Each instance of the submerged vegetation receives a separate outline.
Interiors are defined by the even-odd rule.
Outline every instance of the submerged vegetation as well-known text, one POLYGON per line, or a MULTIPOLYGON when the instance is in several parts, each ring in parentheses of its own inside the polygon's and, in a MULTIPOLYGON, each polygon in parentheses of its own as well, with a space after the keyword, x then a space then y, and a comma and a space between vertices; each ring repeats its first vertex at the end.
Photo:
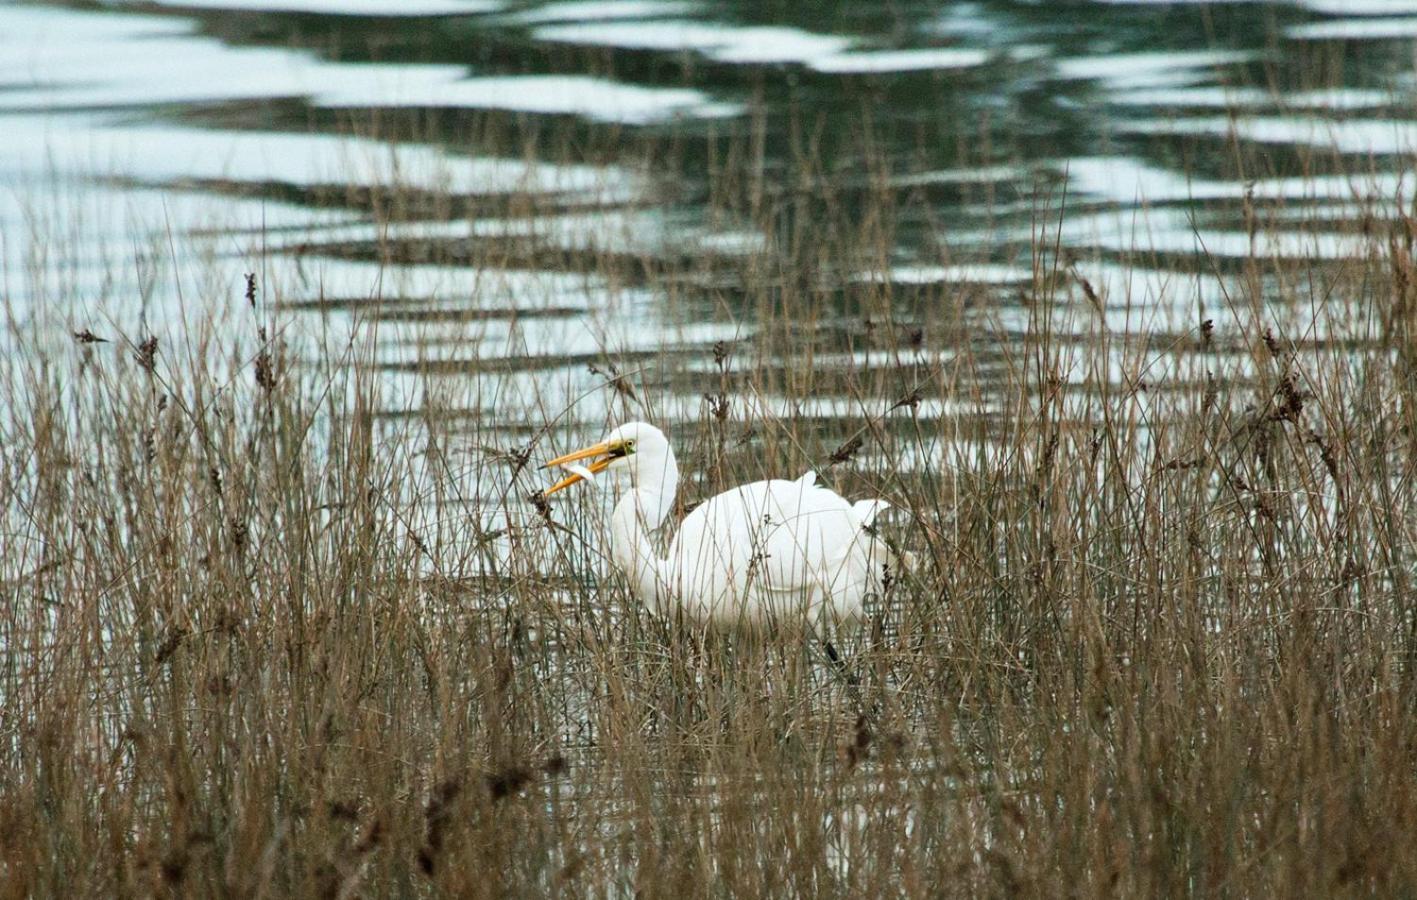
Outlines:
MULTIPOLYGON (((1148 210, 1185 240, 1153 248, 1140 223, 1116 229, 1135 245, 1078 248, 1062 238, 1119 213, 1043 173, 1029 192, 912 169, 866 90, 854 128, 825 134, 805 117, 775 131, 757 115, 690 139, 670 127, 600 137, 623 170, 699 195, 701 247, 634 243, 555 240, 567 218, 629 206, 612 183, 573 200, 533 185, 477 197, 437 191, 438 173, 415 172, 417 183, 309 187, 301 203, 368 214, 379 226, 350 234, 336 217, 323 243, 256 234, 243 283, 226 284, 211 258, 168 260, 192 287, 181 328, 129 327, 121 315, 74 320, 58 344, 49 323, 8 312, 0 395, 0 896, 1025 896, 1090 895, 1391 896, 1417 894, 1417 262, 1417 222, 1395 177, 1404 158, 1270 151, 1232 135, 1200 134, 1210 169, 1148 210), (832 636, 839 666, 810 635, 708 631, 650 614, 606 562, 599 494, 547 504, 539 464, 631 417, 664 424, 681 458, 684 504, 761 477, 796 477, 809 468, 846 497, 890 500, 880 532, 915 561, 870 603, 864 627, 832 636), (391 273, 402 264, 462 267, 477 277, 466 296, 284 294, 264 272, 316 256, 355 259, 391 273), (1011 247, 963 265, 938 220, 943 197, 1011 247), (581 306, 502 302, 517 267, 568 275, 581 306), (568 340, 618 321, 653 315, 645 340, 568 340), (458 353, 460 339, 505 324, 502 354, 458 353), (1293 195, 1337 199, 1322 218, 1293 195)), ((572 125, 519 130, 477 132, 505 158, 578 165, 608 149, 572 125)), ((36 306, 84 309, 36 276, 36 306)), ((1106 180, 1079 157, 1069 176, 1106 180)), ((960 165, 999 162, 970 147, 960 165)), ((154 256, 187 250, 169 235, 154 256)), ((141 257, 142 281, 166 270, 141 257)), ((449 139, 420 120, 417 138, 449 139)))

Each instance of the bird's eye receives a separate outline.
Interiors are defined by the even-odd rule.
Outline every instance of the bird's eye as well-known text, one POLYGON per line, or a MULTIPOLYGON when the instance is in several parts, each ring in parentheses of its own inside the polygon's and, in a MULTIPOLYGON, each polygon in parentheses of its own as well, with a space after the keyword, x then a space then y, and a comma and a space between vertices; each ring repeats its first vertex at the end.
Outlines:
POLYGON ((624 452, 627 454, 631 454, 635 452, 635 440, 626 440, 623 446, 624 452))

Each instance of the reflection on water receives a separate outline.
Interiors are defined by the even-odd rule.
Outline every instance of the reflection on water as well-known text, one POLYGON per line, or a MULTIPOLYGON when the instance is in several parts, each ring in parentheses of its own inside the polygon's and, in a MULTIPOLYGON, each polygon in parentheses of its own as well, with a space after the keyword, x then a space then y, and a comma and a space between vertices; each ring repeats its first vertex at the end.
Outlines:
MULTIPOLYGON (((509 0, 163 0, 94 10, 52 5, 0 6, 0 222, 9 305, 62 333, 72 324, 158 322, 196 295, 209 304, 239 304, 243 272, 260 269, 265 290, 329 343, 375 322, 387 412, 405 413, 448 385, 454 407, 497 403, 499 422, 529 427, 574 402, 576 420, 599 424, 618 401, 602 387, 606 360, 629 366, 664 395, 654 410, 663 417, 700 415, 703 389, 696 371, 717 341, 747 342, 760 332, 756 308, 738 298, 740 274, 784 239, 709 202, 707 172, 728 142, 750 138, 766 174, 791 171, 801 129, 813 130, 822 172, 837 173, 848 208, 869 190, 887 190, 898 213, 880 260, 832 260, 813 275, 823 304, 813 364, 852 367, 943 365, 959 338, 911 324, 932 317, 919 303, 955 303, 994 340, 1012 341, 1031 319, 1019 296, 1041 273, 1033 254, 1040 208, 1065 204, 1055 235, 1064 258, 1044 263, 1065 301, 1056 326, 1076 334, 1098 327, 1179 335, 1230 305, 1241 261, 1255 254, 1322 264, 1366 253, 1372 218, 1395 215, 1417 129, 1412 113, 1417 5, 1409 0, 1302 0, 1265 6, 1111 0, 1055 6, 993 1, 880 7, 797 4, 768 16, 755 4, 685 0, 538 3, 509 0), (913 299, 898 327, 920 335, 905 349, 853 345, 865 325, 853 298, 887 283, 913 299), (863 111, 873 115, 887 177, 873 181, 859 141, 863 111), (1101 294, 1095 320, 1068 306, 1083 278, 1101 294), (501 371, 495 385, 466 388, 467 373, 501 371), (672 135, 673 165, 646 148, 672 135), (202 264, 169 258, 174 235, 202 264), (539 399, 519 406, 519 382, 539 399)), ((864 398, 822 396, 811 416, 869 415, 864 398)), ((778 397, 757 394, 747 407, 809 413, 778 397)), ((768 196, 789 197, 796 183, 768 183, 768 196)), ((924 403, 917 415, 947 415, 947 403, 924 403)))
POLYGON ((397 3, 390 3, 385 0, 155 0, 159 5, 188 10, 247 10, 263 12, 287 12, 320 14, 338 16, 404 17, 465 15, 488 12, 502 8, 503 4, 497 0, 401 0, 397 3))
POLYGON ((534 40, 558 43, 585 44, 636 50, 674 51, 693 51, 719 62, 745 64, 809 63, 820 58, 833 56, 851 46, 853 40, 842 36, 813 34, 793 28, 770 26, 738 26, 688 20, 561 24, 533 29, 530 36, 534 40))

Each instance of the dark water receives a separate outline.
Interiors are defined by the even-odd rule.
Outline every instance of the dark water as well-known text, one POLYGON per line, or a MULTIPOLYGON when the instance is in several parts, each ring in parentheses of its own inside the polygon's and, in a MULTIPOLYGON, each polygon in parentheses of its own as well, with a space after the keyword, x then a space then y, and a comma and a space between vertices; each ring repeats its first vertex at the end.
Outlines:
MULTIPOLYGON (((5 299, 15 318, 42 328, 161 333, 178 343, 199 309, 241 313, 243 273, 258 271, 263 299, 292 309, 289 339, 303 354, 363 334, 385 376, 380 403, 395 416, 438 403, 510 426, 534 427, 570 407, 569 425, 594 431, 620 408, 604 374, 617 365, 655 393, 651 413, 669 420, 700 415, 715 343, 751 344, 762 328, 763 305, 734 301, 749 261, 770 248, 806 262, 824 297, 884 284, 958 301, 1002 342, 1026 327, 1018 286, 1031 281, 1041 213, 1061 253, 1048 261, 1094 286, 1101 308, 1062 309, 1060 330, 1098 328, 1178 339, 1207 317, 1240 327, 1252 315, 1275 315, 1301 338, 1323 339, 1325 326, 1305 309, 1268 310, 1232 300, 1247 255, 1296 260, 1312 267, 1366 252, 1365 217, 1392 216, 1417 136, 1413 110, 1417 0, 1309 0, 1285 3, 1025 2, 890 3, 738 3, 685 0, 525 3, 496 0, 201 0, 193 2, 0 5, 0 197, 5 299), (804 254, 814 216, 850 221, 885 197, 890 216, 878 254, 804 254)), ((847 418, 878 413, 891 401, 845 391, 803 399, 759 391, 734 410, 847 418)), ((916 303, 903 326, 912 360, 933 365, 956 349, 916 303)), ((820 369, 872 365, 872 342, 827 341, 812 362, 820 369)), ((1159 353, 1146 367, 1153 380, 1192 377, 1215 362, 1159 353)), ((857 307, 824 311, 822 328, 870 330, 857 307)), ((927 396, 920 415, 950 414, 950 401, 927 396)), ((791 347, 767 351, 767 361, 792 365, 791 347)))

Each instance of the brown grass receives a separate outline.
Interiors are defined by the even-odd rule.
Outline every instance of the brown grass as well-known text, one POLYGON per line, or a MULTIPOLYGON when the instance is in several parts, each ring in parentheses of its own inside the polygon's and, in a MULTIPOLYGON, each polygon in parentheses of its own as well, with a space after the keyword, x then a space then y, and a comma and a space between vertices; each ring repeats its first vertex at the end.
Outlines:
MULTIPOLYGON (((987 327, 976 287, 843 286, 842 274, 888 260, 899 196, 878 171, 853 196, 831 178, 773 197, 735 150, 711 174, 713 202, 781 239, 732 265, 732 303, 758 327, 751 340, 602 362, 609 405, 626 416, 674 412, 689 501, 746 480, 816 467, 852 497, 876 492, 900 506, 890 531, 921 560, 876 606, 872 624, 839 644, 861 685, 847 683, 811 640, 698 633, 643 612, 599 560, 593 512, 578 504, 534 510, 535 460, 605 424, 545 417, 504 432, 477 398, 514 373, 487 361, 452 380, 469 400, 387 417, 367 345, 297 364, 282 339, 290 320, 262 297, 192 336, 193 356, 135 333, 56 352, 17 332, 22 352, 3 388, 4 602, 0 620, 0 890, 6 895, 894 896, 1071 895, 1394 896, 1417 893, 1417 611, 1414 607, 1414 222, 1375 226, 1371 253, 1332 264, 1252 257, 1238 295, 1179 333, 1128 334, 1105 328, 1097 312, 1117 304, 1056 256, 1050 232, 1067 209, 1040 214, 1032 281, 1016 301, 1023 326, 1011 339, 987 327), (824 394, 855 400, 857 413, 790 412, 824 394), (869 348, 892 362, 804 363, 869 348), (1302 323, 1312 308, 1333 338, 1309 340, 1302 323), (1167 354, 1190 362, 1168 377, 1153 372, 1167 354)), ((730 302, 699 270, 649 271, 635 277, 663 284, 685 320, 720 315, 730 302)), ((624 258, 604 255, 608 278, 635 275, 624 258)))

